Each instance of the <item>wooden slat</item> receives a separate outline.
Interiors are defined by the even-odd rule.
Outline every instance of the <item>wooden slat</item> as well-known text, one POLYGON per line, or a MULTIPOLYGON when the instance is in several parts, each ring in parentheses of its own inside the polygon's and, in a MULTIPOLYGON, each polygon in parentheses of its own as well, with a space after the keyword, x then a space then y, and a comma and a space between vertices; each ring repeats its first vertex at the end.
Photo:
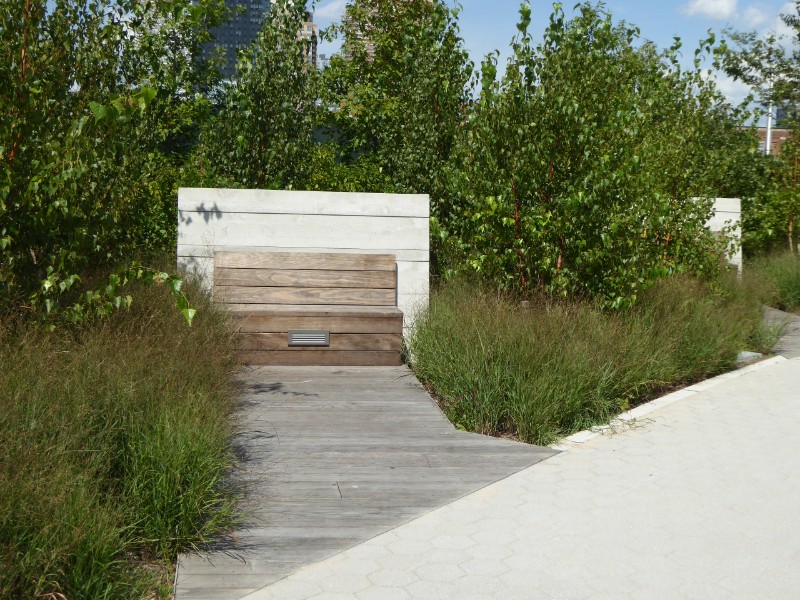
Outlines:
POLYGON ((394 289, 382 290, 355 288, 328 288, 258 287, 215 286, 214 295, 214 300, 221 303, 264 304, 286 304, 363 305, 396 305, 396 295, 394 289))
POLYGON ((354 306, 332 305, 305 305, 301 304, 287 305, 260 305, 231 303, 223 306, 236 317, 243 314, 257 316, 342 316, 367 318, 380 317, 394 317, 401 318, 404 314, 395 306, 354 306))
POLYGON ((316 352, 312 350, 296 351, 268 351, 248 350, 238 352, 239 360, 245 364, 251 365, 310 366, 397 366, 402 364, 400 353, 396 351, 342 351, 316 352))
POLYGON ((403 324, 402 316, 380 317, 338 316, 254 315, 252 316, 237 316, 232 318, 232 323, 236 331, 244 333, 268 333, 272 332, 285 334, 291 329, 307 330, 318 329, 328 330, 332 333, 369 333, 378 334, 385 333, 390 334, 401 333, 403 324))
POLYGON ((388 270, 327 270, 309 269, 303 270, 291 269, 217 268, 214 274, 214 284, 220 286, 262 286, 285 287, 359 288, 392 289, 396 288, 396 273, 388 270))
POLYGON ((242 252, 216 251, 215 256, 215 267, 225 267, 259 269, 309 269, 332 270, 377 270, 394 271, 396 267, 396 259, 394 254, 359 254, 337 253, 265 252, 242 252))
POLYGON ((220 252, 215 255, 214 284, 214 301, 231 306, 240 359, 247 364, 280 365, 399 365, 402 347, 403 316, 396 306, 397 266, 393 255, 263 253, 247 252, 220 252), (295 329, 319 329, 331 332, 329 347, 289 347, 287 331, 295 329))
POLYGON ((402 347, 402 335, 398 333, 391 334, 385 333, 341 334, 333 332, 330 336, 330 345, 326 347, 288 347, 288 333, 242 333, 237 336, 237 347, 242 350, 281 350, 294 352, 315 351, 400 351, 402 347))

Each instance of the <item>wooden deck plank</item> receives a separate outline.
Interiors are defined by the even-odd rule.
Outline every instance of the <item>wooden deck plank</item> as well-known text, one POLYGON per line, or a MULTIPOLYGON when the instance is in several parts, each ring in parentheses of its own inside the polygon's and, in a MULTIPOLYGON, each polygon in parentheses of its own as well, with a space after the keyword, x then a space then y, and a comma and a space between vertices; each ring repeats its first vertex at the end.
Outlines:
POLYGON ((247 316, 330 316, 342 315, 358 317, 403 317, 402 312, 395 306, 355 306, 298 304, 294 305, 271 305, 255 306, 248 304, 229 303, 224 307, 232 314, 232 318, 240 318, 243 313, 247 316))
POLYGON ((217 251, 214 258, 216 266, 221 267, 247 268, 254 269, 307 269, 330 270, 373 270, 396 271, 396 259, 394 254, 358 254, 329 252, 321 253, 291 252, 217 251))
POLYGON ((238 483, 246 492, 243 508, 247 516, 245 525, 204 556, 182 555, 177 579, 176 600, 241 599, 243 588, 265 586, 309 564, 315 563, 552 455, 552 450, 455 430, 406 367, 343 368, 339 367, 267 367, 246 369, 241 378, 244 391, 238 416, 241 431, 233 442, 245 459, 236 471, 238 483))
POLYGON ((330 333, 330 345, 326 347, 316 347, 288 346, 288 333, 279 333, 243 333, 237 337, 237 347, 241 350, 281 350, 293 352, 302 351, 314 351, 318 352, 341 351, 394 351, 399 352, 402 348, 402 335, 398 333, 385 333, 377 334, 373 333, 353 334, 330 333))
POLYGON ((379 270, 349 270, 293 269, 227 268, 221 267, 214 270, 214 284, 218 286, 262 286, 307 288, 311 287, 336 288, 353 288, 396 289, 396 275, 395 271, 379 270))
MULTIPOLYGON (((392 329, 388 331, 378 329, 373 333, 398 332, 398 325, 402 326, 403 314, 395 307, 351 307, 347 306, 335 307, 324 305, 316 306, 294 305, 251 308, 249 312, 246 305, 226 305, 227 309, 233 308, 230 321, 242 331, 282 332, 298 328, 291 325, 283 329, 260 328, 272 322, 284 321, 290 323, 289 319, 294 319, 300 322, 304 319, 334 323, 340 320, 343 325, 353 326, 360 322, 391 324, 392 329)), ((342 333, 351 333, 364 332, 362 326, 354 329, 338 329, 342 333)), ((323 327, 329 329, 334 329, 330 327, 323 327)))
POLYGON ((308 365, 329 366, 396 366, 402 364, 400 351, 337 351, 319 352, 314 349, 303 348, 299 349, 273 351, 269 350, 244 350, 236 352, 241 364, 251 365, 300 366, 308 365))
POLYGON ((396 294, 394 289, 348 288, 269 287, 241 286, 218 286, 214 287, 214 301, 223 303, 263 305, 261 304, 316 305, 335 305, 396 306, 396 294))

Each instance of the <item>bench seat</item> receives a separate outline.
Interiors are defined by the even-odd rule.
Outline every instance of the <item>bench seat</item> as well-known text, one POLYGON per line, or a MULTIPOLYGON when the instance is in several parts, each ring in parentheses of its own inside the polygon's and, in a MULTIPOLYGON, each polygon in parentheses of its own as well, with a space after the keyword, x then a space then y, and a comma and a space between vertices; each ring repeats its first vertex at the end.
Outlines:
POLYGON ((214 299, 230 312, 241 360, 250 365, 325 365, 336 366, 401 365, 403 313, 396 307, 396 263, 393 255, 292 253, 218 252, 215 256, 214 299), (290 345, 290 332, 294 335, 325 336, 325 345, 290 345))

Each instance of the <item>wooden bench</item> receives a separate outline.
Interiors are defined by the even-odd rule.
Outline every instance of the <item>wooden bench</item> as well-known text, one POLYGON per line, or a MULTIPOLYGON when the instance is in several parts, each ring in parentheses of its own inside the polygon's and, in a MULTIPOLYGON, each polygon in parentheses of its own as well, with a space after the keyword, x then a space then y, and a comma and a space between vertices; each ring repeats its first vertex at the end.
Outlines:
POLYGON ((401 365, 403 314, 397 307, 397 277, 395 256, 387 254, 364 254, 216 251, 214 259, 214 301, 232 311, 241 361, 253 365, 401 365))

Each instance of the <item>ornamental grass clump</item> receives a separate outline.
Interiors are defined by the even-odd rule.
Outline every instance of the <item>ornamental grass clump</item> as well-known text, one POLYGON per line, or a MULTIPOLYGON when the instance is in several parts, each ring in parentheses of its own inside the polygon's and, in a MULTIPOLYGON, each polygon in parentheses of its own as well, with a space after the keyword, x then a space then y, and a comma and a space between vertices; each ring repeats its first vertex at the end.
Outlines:
POLYGON ((707 284, 683 277, 672 277, 649 289, 635 306, 621 311, 605 311, 588 302, 556 300, 547 296, 535 296, 523 307, 518 298, 480 290, 460 282, 447 284, 434 292, 428 313, 416 326, 410 345, 414 371, 432 391, 447 414, 457 427, 490 435, 510 435, 530 443, 549 444, 560 437, 591 426, 608 422, 613 416, 664 391, 725 371, 734 365, 739 351, 763 338, 759 300, 737 288, 730 280, 707 284))
POLYGON ((790 253, 780 253, 757 258, 747 265, 748 270, 752 270, 754 276, 759 278, 767 296, 766 302, 772 306, 790 312, 800 312, 800 256, 790 253))
POLYGON ((233 496, 223 479, 232 459, 228 441, 232 431, 232 347, 225 321, 195 289, 191 296, 200 309, 191 328, 170 300, 170 292, 165 285, 136 288, 132 308, 75 329, 50 331, 31 323, 0 322, 0 498, 0 598, 65 597, 71 599, 134 598, 153 597, 159 578, 168 579, 169 565, 181 550, 195 546, 232 522, 233 496))

